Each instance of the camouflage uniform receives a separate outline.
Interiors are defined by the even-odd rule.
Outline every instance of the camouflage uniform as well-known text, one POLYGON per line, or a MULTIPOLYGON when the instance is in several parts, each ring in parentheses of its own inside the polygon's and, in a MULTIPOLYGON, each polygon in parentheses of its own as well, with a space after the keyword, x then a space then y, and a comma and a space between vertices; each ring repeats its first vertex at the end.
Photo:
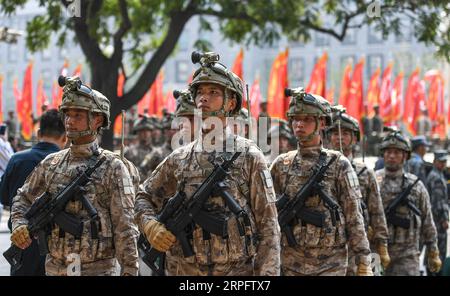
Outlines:
MULTIPOLYGON (((47 275, 67 275, 68 267, 71 263, 70 254, 77 254, 80 258, 80 275, 114 275, 116 271, 116 259, 119 263, 123 274, 137 275, 138 265, 137 242, 138 230, 133 221, 135 192, 140 179, 136 174, 136 170, 130 163, 121 161, 118 155, 106 150, 99 148, 97 139, 88 144, 80 145, 72 144, 69 148, 47 156, 35 169, 27 179, 23 187, 18 190, 11 213, 12 217, 13 229, 29 223, 24 215, 36 198, 47 191, 52 197, 57 194, 87 167, 88 160, 92 157, 94 150, 100 152, 99 158, 103 157, 107 160, 93 172, 90 182, 84 187, 86 197, 98 212, 98 221, 91 221, 87 212, 79 200, 68 202, 64 211, 83 221, 83 231, 80 238, 76 238, 72 234, 63 232, 57 224, 53 225, 48 240, 49 253, 47 257, 45 267, 47 275), (98 234, 93 230, 98 228, 98 234)), ((90 112, 101 112, 107 115, 107 123, 104 127, 109 128, 109 102, 104 96, 97 92, 85 94, 76 93, 75 104, 71 100, 71 90, 64 88, 63 102, 60 108, 63 112, 69 108, 79 108, 76 100, 82 100, 89 105, 89 96, 95 96, 96 100, 108 103, 107 109, 99 111, 86 108, 90 112)))
MULTIPOLYGON (((429 196, 425 186, 420 180, 412 189, 408 197, 412 204, 416 206, 420 212, 421 216, 416 215, 406 204, 401 204, 394 210, 396 215, 402 218, 410 219, 410 225, 408 229, 396 226, 389 222, 389 217, 387 217, 389 234, 389 239, 388 248, 391 259, 390 264, 386 270, 384 275, 406 275, 415 276, 420 275, 419 266, 420 250, 419 241, 427 246, 428 260, 430 260, 430 254, 438 252, 437 247, 437 237, 435 225, 433 221, 429 196)), ((398 170, 394 171, 383 169, 376 172, 377 181, 380 186, 380 191, 384 207, 388 207, 392 200, 394 199, 419 177, 404 171, 402 166, 398 170)), ((382 142, 381 147, 383 153, 386 148, 395 148, 410 153, 410 148, 409 141, 403 137, 400 133, 395 132, 385 137, 382 142)))
POLYGON ((141 163, 140 168, 141 175, 143 180, 147 179, 151 175, 153 171, 164 159, 166 157, 173 151, 170 143, 167 143, 160 147, 156 147, 149 153, 145 156, 141 163))
MULTIPOLYGON (((188 240, 194 251, 194 256, 185 257, 178 241, 167 250, 165 269, 169 275, 280 275, 280 232, 278 224, 272 180, 262 153, 256 145, 247 139, 234 135, 229 128, 224 128, 224 137, 215 137, 215 143, 229 144, 229 139, 243 152, 233 163, 224 181, 227 191, 248 215, 250 221, 245 227, 245 233, 241 236, 238 229, 239 221, 225 203, 222 197, 212 194, 203 206, 204 210, 227 221, 227 235, 223 237, 206 231, 194 223, 188 240)), ((208 152, 199 146, 203 138, 199 138, 188 144, 177 149, 162 161, 140 188, 135 205, 136 219, 141 231, 145 232, 145 226, 154 223, 165 202, 179 190, 186 194, 186 199, 190 199, 197 188, 213 170, 215 164, 222 163, 229 153, 216 151, 208 152)), ((207 117, 220 115, 224 117, 237 114, 241 108, 243 92, 242 81, 222 64, 218 63, 218 55, 214 53, 193 53, 192 59, 200 61, 202 67, 195 72, 189 89, 195 98, 198 85, 203 83, 212 83, 225 88, 222 107, 219 111, 203 112, 203 116, 207 117), (225 110, 224 106, 232 94, 237 102, 235 110, 225 110)))
MULTIPOLYGON (((191 242, 195 255, 185 259, 178 241, 166 254, 166 268, 169 275, 279 275, 279 244, 280 236, 275 204, 275 199, 270 177, 265 160, 260 150, 248 140, 236 136, 237 145, 245 145, 247 151, 239 156, 232 166, 230 174, 225 180, 229 192, 246 212, 250 215, 252 235, 252 240, 251 244, 246 244, 244 237, 240 236, 237 227, 236 220, 224 203, 221 197, 214 196, 207 201, 205 208, 216 213, 220 216, 229 217, 228 228, 228 239, 212 234, 210 239, 204 239, 202 229, 197 224, 194 229, 191 242)), ((150 219, 155 219, 155 214, 161 210, 165 201, 175 194, 177 186, 180 182, 185 182, 184 188, 187 198, 191 197, 197 187, 213 169, 211 161, 217 162, 222 153, 194 152, 194 147, 198 140, 192 143, 177 149, 158 166, 149 179, 145 181, 137 195, 135 207, 136 221, 142 230, 143 226, 150 219)))
POLYGON ((447 229, 444 229, 442 223, 449 220, 449 214, 448 195, 446 186, 447 182, 442 172, 439 171, 434 167, 427 178, 427 187, 430 194, 431 202, 431 207, 434 221, 437 231, 438 244, 440 256, 442 262, 445 260, 447 251, 447 229))
MULTIPOLYGON (((147 173, 141 166, 143 161, 145 157, 153 151, 153 148, 151 142, 145 143, 139 143, 139 142, 135 144, 126 148, 124 152, 124 157, 130 161, 139 169, 140 177, 143 181, 147 175, 147 173)), ((134 125, 133 132, 135 133, 141 130, 145 129, 152 130, 154 126, 150 118, 144 116, 136 121, 134 125)))
MULTIPOLYGON (((380 244, 387 245, 388 237, 388 230, 382 202, 374 171, 368 167, 365 163, 354 161, 352 151, 347 157, 350 161, 353 168, 358 177, 362 199, 360 200, 361 210, 364 220, 365 228, 368 233, 368 237, 372 252, 378 252, 378 248, 380 244)), ((341 128, 351 130, 358 143, 360 140, 360 133, 359 124, 353 117, 341 112, 335 112, 333 115, 333 126, 328 131, 328 133, 339 128, 337 124, 340 124, 341 128)), ((349 250, 349 266, 347 272, 347 276, 354 276, 357 272, 356 258, 352 250, 349 250)), ((338 106, 334 106, 333 108, 339 108, 338 106)), ((340 111, 337 109, 334 111, 340 111)))
MULTIPOLYGON (((339 152, 325 149, 321 145, 312 147, 302 148, 300 144, 298 149, 281 155, 275 159, 270 168, 276 194, 286 193, 291 199, 311 176, 312 170, 318 161, 320 154, 326 154, 326 163, 333 156, 337 157, 333 164, 329 167, 322 182, 324 191, 339 205, 338 214, 335 225, 333 225, 331 214, 320 197, 316 195, 309 197, 304 204, 307 209, 319 212, 325 216, 325 222, 322 228, 299 220, 293 227, 293 233, 298 246, 292 247, 288 245, 286 235, 282 235, 282 271, 284 275, 345 275, 348 264, 348 247, 356 254, 358 262, 370 266, 370 252, 369 245, 364 228, 364 223, 358 201, 362 197, 359 188, 358 179, 348 159, 339 152)), ((319 96, 304 93, 300 90, 301 94, 293 95, 288 113, 288 117, 297 113, 304 114, 314 114, 307 110, 312 106, 303 99, 306 95, 309 102, 313 101, 322 106, 320 111, 330 116, 330 108, 328 102, 319 96)))

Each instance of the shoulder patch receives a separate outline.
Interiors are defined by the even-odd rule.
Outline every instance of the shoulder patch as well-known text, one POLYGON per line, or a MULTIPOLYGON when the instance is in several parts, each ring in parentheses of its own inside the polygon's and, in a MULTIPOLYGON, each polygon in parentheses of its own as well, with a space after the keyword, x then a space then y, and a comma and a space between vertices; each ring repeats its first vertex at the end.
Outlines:
POLYGON ((351 188, 355 189, 359 188, 359 182, 356 173, 355 174, 354 170, 349 170, 346 175, 347 180, 349 185, 351 188))
POLYGON ((270 172, 266 169, 261 172, 261 177, 264 181, 265 184, 267 188, 271 188, 273 187, 273 183, 270 172))

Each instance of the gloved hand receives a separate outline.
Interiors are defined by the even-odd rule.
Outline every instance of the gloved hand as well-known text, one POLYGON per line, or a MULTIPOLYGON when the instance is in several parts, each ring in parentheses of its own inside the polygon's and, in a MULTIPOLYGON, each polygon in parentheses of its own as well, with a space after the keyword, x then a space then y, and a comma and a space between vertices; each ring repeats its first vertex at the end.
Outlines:
POLYGON ((389 255, 388 252, 388 248, 386 244, 384 243, 379 243, 377 249, 378 255, 379 253, 381 263, 384 269, 386 269, 389 265, 391 260, 389 255))
POLYGON ((32 242, 31 237, 30 239, 29 232, 27 226, 28 225, 21 225, 14 229, 11 236, 11 241, 18 247, 22 249, 26 249, 32 242))
POLYGON ((439 251, 435 250, 437 251, 429 251, 428 254, 427 258, 428 260, 428 264, 427 264, 429 269, 432 273, 436 273, 440 271, 442 264, 442 263, 439 256, 439 251))
POLYGON ((357 271, 357 276, 373 276, 373 274, 372 269, 370 265, 367 265, 361 262, 362 263, 359 263, 357 271))
POLYGON ((165 227, 163 224, 155 220, 150 220, 144 227, 144 232, 149 243, 157 250, 161 252, 167 252, 173 245, 176 241, 176 237, 169 231, 165 227))

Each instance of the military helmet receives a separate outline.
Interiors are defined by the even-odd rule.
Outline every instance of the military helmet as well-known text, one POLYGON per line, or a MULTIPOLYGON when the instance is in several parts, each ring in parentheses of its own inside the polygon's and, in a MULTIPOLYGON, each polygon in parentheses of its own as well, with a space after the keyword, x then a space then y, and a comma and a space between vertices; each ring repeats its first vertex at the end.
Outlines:
POLYGON ((396 148, 404 151, 407 152, 408 156, 407 158, 409 159, 411 152, 411 147, 410 142, 402 133, 398 131, 395 131, 390 133, 382 139, 381 145, 380 148, 381 153, 385 153, 383 152, 388 148, 396 148))
POLYGON ((340 125, 341 129, 343 128, 348 129, 352 131, 356 134, 357 140, 358 141, 360 141, 360 127, 358 122, 356 119, 345 113, 345 108, 343 111, 334 109, 334 113, 333 111, 332 116, 333 123, 329 130, 329 131, 340 128, 337 126, 340 125))
POLYGON ((100 92, 92 89, 82 83, 79 77, 69 77, 59 76, 58 81, 59 85, 63 88, 62 104, 59 106, 59 110, 64 113, 68 109, 73 108, 86 110, 92 113, 101 113, 104 115, 105 119, 101 128, 108 129, 110 125, 110 101, 100 92))
POLYGON ((268 136, 270 138, 278 136, 282 136, 290 140, 291 139, 295 139, 295 138, 292 131, 289 126, 289 124, 287 121, 280 119, 278 119, 279 124, 277 126, 277 124, 272 126, 269 131, 268 136))
POLYGON ((285 95, 291 97, 287 113, 287 117, 289 118, 296 115, 311 115, 321 117, 325 117, 327 127, 332 125, 331 111, 331 107, 328 101, 319 95, 306 93, 302 87, 298 88, 292 88, 294 89, 286 88, 285 91, 285 95))
POLYGON ((175 117, 176 116, 172 113, 168 112, 164 118, 163 118, 161 123, 162 129, 167 130, 173 129, 172 128, 172 122, 175 117))
MULTIPOLYGON (((221 85, 227 90, 231 91, 236 94, 237 105, 233 112, 236 113, 241 109, 243 97, 243 82, 237 75, 229 70, 223 64, 219 63, 219 54, 212 52, 208 52, 202 53, 195 51, 191 54, 191 59, 194 64, 200 63, 201 67, 194 72, 192 82, 188 85, 195 100, 198 85, 204 83, 209 83, 221 85)), ((227 95, 225 91, 225 99, 227 99, 227 95)))
POLYGON ((175 117, 189 116, 193 116, 196 106, 191 93, 189 89, 188 89, 180 91, 176 90, 173 91, 173 95, 177 102, 176 107, 175 113, 175 117))
POLYGON ((139 118, 134 122, 133 127, 133 133, 135 134, 140 131, 145 130, 152 130, 155 128, 152 121, 150 117, 146 115, 139 115, 140 118, 139 118))

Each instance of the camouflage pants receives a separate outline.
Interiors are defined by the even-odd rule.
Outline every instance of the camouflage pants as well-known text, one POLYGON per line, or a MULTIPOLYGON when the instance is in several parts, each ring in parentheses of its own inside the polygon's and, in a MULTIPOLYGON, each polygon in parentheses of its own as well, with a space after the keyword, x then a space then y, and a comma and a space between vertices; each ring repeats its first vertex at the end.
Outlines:
POLYGON ((289 276, 345 276, 346 274, 348 263, 348 255, 346 247, 325 249, 318 248, 306 249, 286 247, 283 247, 281 257, 282 265, 281 263, 282 275, 289 276))
POLYGON ((420 254, 412 254, 407 256, 401 257, 394 254, 390 254, 391 256, 391 261, 388 267, 385 271, 385 276, 420 276, 420 254))
POLYGON ((183 258, 166 257, 166 271, 167 275, 172 276, 250 276, 254 275, 253 265, 253 261, 247 262, 239 262, 226 264, 222 264, 200 265, 197 263, 190 263, 186 262, 183 258))
MULTIPOLYGON (((113 276, 118 275, 118 272, 115 258, 96 261, 89 263, 84 263, 80 265, 80 276, 113 276)), ((49 255, 47 255, 45 266, 45 271, 47 276, 70 276, 70 272, 75 270, 71 269, 71 265, 54 258, 49 255)))

